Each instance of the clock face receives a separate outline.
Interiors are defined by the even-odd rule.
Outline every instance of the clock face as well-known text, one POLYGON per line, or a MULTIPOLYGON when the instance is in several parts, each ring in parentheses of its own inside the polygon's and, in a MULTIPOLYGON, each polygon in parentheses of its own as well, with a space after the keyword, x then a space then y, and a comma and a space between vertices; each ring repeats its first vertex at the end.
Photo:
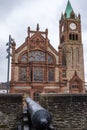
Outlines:
POLYGON ((71 23, 70 25, 70 29, 75 30, 76 28, 76 24, 75 23, 71 23))

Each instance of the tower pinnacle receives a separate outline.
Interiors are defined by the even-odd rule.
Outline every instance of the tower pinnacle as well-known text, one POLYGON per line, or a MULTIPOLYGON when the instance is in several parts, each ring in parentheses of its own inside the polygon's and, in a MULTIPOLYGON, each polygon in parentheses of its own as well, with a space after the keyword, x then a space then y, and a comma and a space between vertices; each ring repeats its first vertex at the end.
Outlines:
POLYGON ((66 18, 70 18, 70 15, 73 11, 73 9, 69 0, 68 1, 65 12, 66 16, 66 18))

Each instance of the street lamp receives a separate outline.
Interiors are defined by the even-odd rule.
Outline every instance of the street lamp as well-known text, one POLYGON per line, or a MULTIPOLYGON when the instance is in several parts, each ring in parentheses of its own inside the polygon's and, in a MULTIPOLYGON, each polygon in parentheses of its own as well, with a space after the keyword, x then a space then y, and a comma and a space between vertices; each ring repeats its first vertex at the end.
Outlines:
POLYGON ((11 37, 11 35, 9 35, 9 42, 5 44, 7 45, 5 46, 9 46, 8 47, 6 50, 8 54, 6 57, 8 61, 7 66, 7 86, 6 84, 7 90, 7 94, 9 91, 10 85, 9 81, 9 77, 10 67, 10 63, 11 51, 10 53, 12 46, 12 45, 14 41, 11 37))

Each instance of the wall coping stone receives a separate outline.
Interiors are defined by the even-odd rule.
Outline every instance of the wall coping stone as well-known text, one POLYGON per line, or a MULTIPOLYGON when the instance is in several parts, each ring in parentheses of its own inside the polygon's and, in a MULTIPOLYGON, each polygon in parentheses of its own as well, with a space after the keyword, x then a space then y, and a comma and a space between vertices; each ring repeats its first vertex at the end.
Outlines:
POLYGON ((14 94, 16 93, 13 94, 9 93, 5 94, 7 93, 4 94, 0 94, 0 103, 21 103, 22 102, 23 94, 18 93, 20 94, 14 94))

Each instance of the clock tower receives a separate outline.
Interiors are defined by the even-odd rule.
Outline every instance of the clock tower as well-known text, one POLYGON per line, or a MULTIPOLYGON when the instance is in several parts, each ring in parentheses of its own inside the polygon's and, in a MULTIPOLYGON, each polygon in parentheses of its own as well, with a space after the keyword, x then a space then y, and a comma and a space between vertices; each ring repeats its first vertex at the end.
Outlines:
POLYGON ((67 88, 65 86, 66 85, 61 85, 63 86, 62 89, 64 89, 65 87, 67 91, 68 89, 68 91, 73 93, 74 92, 84 92, 84 63, 83 48, 81 32, 81 21, 80 14, 77 16, 73 10, 72 6, 71 5, 69 0, 68 1, 66 8, 65 13, 61 15, 61 18, 59 24, 60 43, 59 47, 61 47, 62 52, 62 56, 58 56, 61 58, 62 64, 62 74, 60 79, 62 79, 62 82, 66 81, 67 85, 66 84, 67 88), (63 73, 66 73, 66 77, 63 77, 63 73))

